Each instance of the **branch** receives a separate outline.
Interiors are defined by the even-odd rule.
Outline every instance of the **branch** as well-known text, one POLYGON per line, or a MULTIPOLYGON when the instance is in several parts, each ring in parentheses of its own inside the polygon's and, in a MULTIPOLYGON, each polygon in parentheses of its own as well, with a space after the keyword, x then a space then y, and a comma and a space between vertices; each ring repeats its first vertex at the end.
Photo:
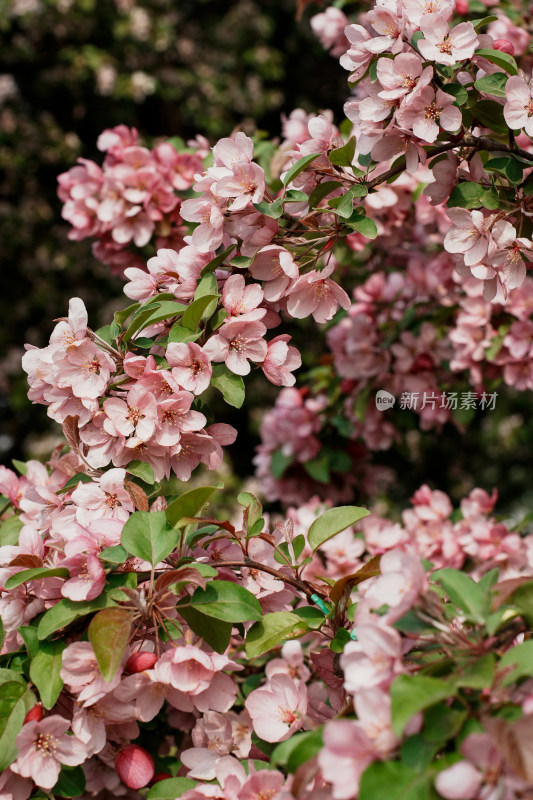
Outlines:
POLYGON ((305 594, 308 599, 311 599, 312 595, 316 594, 323 597, 328 597, 324 593, 312 587, 307 583, 282 573, 278 570, 258 562, 246 558, 244 561, 223 561, 209 562, 209 565, 218 568, 227 567, 238 568, 243 567, 260 571, 265 572, 294 587, 305 594))
MULTIPOLYGON (((518 155, 532 162, 533 167, 533 155, 515 145, 506 144, 494 141, 486 137, 473 137, 468 134, 459 142, 442 144, 434 147, 427 151, 427 155, 428 159, 456 148, 470 148, 476 150, 486 150, 490 152, 497 151, 502 151, 518 155)), ((387 181, 391 178, 403 172, 405 168, 405 157, 401 163, 365 184, 369 190, 387 181)))

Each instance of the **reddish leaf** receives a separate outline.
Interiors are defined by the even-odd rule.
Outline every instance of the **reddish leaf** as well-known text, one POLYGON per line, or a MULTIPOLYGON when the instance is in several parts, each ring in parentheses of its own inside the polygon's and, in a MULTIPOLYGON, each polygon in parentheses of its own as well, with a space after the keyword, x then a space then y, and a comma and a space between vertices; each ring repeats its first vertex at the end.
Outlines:
POLYGON ((43 566, 43 561, 39 556, 31 554, 18 554, 9 564, 9 566, 15 566, 27 568, 37 568, 43 566))
POLYGON ((128 643, 132 620, 131 614, 124 609, 116 608, 108 608, 97 613, 92 619, 88 629, 88 638, 93 647, 103 679, 110 682, 118 670, 128 643))
POLYGON ((331 588, 329 594, 329 598, 336 606, 346 592, 351 593, 353 587, 366 580, 380 574, 380 556, 374 556, 358 570, 356 572, 346 576, 335 582, 331 588))
POLYGON ((134 482, 126 480, 124 486, 136 508, 141 511, 149 511, 149 505, 147 496, 143 489, 134 482))

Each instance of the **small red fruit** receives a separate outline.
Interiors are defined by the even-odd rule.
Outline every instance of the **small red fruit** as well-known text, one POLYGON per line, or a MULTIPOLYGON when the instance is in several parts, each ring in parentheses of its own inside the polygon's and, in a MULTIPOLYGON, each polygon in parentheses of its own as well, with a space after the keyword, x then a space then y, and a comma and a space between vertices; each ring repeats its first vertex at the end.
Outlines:
POLYGON ((126 746, 118 752, 115 761, 115 767, 120 780, 129 788, 137 790, 148 785, 154 776, 155 772, 155 765, 152 756, 143 748, 137 745, 131 744, 126 746))
POLYGON ((36 721, 38 722, 42 720, 43 716, 43 708, 41 703, 36 703, 27 713, 24 719, 23 723, 25 724, 29 722, 36 721))
POLYGON ((131 674, 139 673, 152 668, 158 659, 155 653, 145 652, 143 651, 132 654, 126 663, 126 670, 131 674))
POLYGON ((498 39, 493 42, 493 49, 498 50, 512 56, 514 55, 515 51, 514 45, 509 41, 505 39, 498 39))
POLYGON ((456 0, 455 5, 455 12, 460 15, 465 15, 469 14, 469 6, 467 0, 456 0))

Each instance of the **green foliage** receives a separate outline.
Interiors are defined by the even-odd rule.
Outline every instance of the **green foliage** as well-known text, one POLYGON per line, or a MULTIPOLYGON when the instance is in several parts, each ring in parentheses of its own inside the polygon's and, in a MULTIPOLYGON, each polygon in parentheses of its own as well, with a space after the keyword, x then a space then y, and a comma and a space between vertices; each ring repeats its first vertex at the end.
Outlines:
POLYGON ((293 637, 296 632, 302 630, 303 624, 301 619, 294 612, 280 611, 266 614, 250 628, 246 637, 246 654, 248 658, 254 658, 267 652, 279 644, 293 637))
POLYGON ((341 506, 336 508, 328 509, 312 523, 308 533, 308 541, 314 553, 322 544, 330 539, 338 533, 353 525, 365 517, 370 513, 368 510, 354 506, 341 506))
POLYGON ((167 779, 158 782, 150 789, 147 796, 147 800, 174 800, 182 795, 183 793, 197 785, 197 781, 183 777, 167 779))
POLYGON ((456 690, 451 683, 422 675, 399 675, 390 686, 392 727, 397 736, 401 736, 407 724, 416 712, 422 711, 444 699, 454 696, 456 690))
POLYGON ((66 646, 66 642, 59 640, 53 641, 44 641, 38 644, 39 649, 32 659, 29 672, 31 679, 37 688, 43 705, 47 709, 53 708, 63 687, 63 682, 60 676, 60 672, 62 664, 62 654, 66 646))
POLYGON ((209 500, 215 492, 222 488, 222 484, 214 486, 201 487, 185 492, 170 503, 169 503, 165 512, 167 521, 175 528, 180 529, 188 524, 183 518, 197 517, 201 514, 209 500))
POLYGON ((261 619, 262 613, 261 607, 258 601, 252 593, 238 584, 226 581, 213 580, 208 583, 205 589, 198 588, 190 598, 181 601, 175 606, 179 613, 185 607, 191 606, 204 615, 221 621, 235 623, 261 619))
POLYGON ((244 402, 245 396, 245 388, 243 378, 230 371, 225 364, 215 364, 213 367, 213 372, 211 381, 211 385, 220 391, 226 403, 236 408, 240 408, 244 402))
POLYGON ((178 540, 178 531, 168 523, 165 511, 151 512, 137 511, 130 516, 122 529, 121 540, 123 546, 130 554, 149 562, 154 566, 167 557, 176 547, 178 540))

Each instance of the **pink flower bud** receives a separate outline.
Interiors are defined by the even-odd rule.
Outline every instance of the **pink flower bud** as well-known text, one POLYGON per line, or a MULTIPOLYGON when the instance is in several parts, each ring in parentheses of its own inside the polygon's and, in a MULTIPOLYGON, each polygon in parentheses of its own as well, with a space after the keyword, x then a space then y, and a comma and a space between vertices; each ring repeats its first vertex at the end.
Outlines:
POLYGON ((455 12, 460 15, 467 15, 469 12, 469 6, 467 0, 456 0, 455 5, 455 12))
POLYGON ((27 713, 25 717, 23 722, 24 724, 35 721, 40 722, 43 717, 43 708, 41 703, 36 703, 27 713))
POLYGON ((131 744, 119 751, 115 759, 115 767, 118 775, 122 782, 129 788, 137 790, 146 786, 152 779, 155 773, 155 767, 153 758, 145 749, 137 745, 131 744))
POLYGON ((126 671, 132 674, 139 673, 152 668, 158 659, 155 653, 147 652, 136 652, 130 656, 125 665, 126 671))
POLYGON ((505 39, 498 39, 493 42, 493 49, 498 50, 512 56, 515 52, 514 45, 509 41, 505 39))

